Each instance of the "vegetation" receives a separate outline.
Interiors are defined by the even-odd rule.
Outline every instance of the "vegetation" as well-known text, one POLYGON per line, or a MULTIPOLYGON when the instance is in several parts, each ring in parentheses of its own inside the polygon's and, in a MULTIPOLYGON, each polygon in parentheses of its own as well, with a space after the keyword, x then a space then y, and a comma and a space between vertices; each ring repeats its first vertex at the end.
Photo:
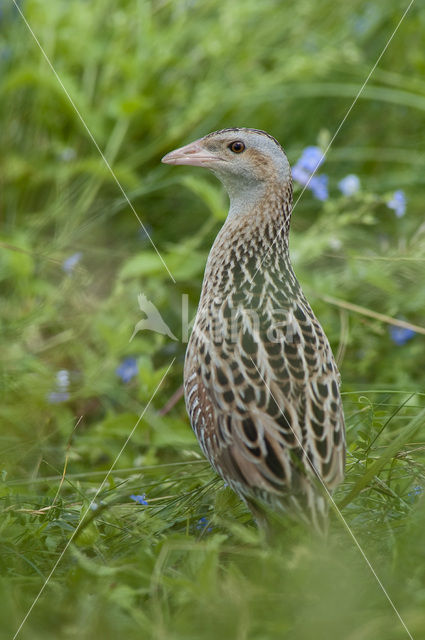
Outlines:
MULTIPOLYGON (((37 640, 115 638, 275 640, 296 639, 399 640, 409 636, 339 515, 334 512, 327 542, 289 525, 276 545, 267 544, 241 503, 210 470, 193 436, 181 399, 164 416, 159 413, 181 384, 183 356, 182 309, 195 314, 206 256, 228 208, 226 198, 215 179, 196 169, 160 166, 162 154, 217 128, 246 125, 269 131, 281 141, 292 164, 302 168, 304 147, 326 148, 406 8, 408 0, 334 2, 320 1, 190 0, 24 0, 18 4, 0 1, 0 214, 1 351, 0 456, 0 637, 37 640), (130 339, 136 324, 144 317, 137 300, 141 292, 154 304, 178 340, 143 329, 130 339), (45 58, 20 15, 21 10, 44 51, 45 58), (23 627, 19 627, 43 587, 23 627)), ((318 169, 325 191, 306 190, 295 207, 290 247, 296 272, 337 353, 342 375, 349 450, 346 481, 333 496, 346 523, 366 555, 413 638, 425 635, 424 481, 425 387, 423 318, 425 242, 423 201, 425 156, 424 7, 415 2, 318 169), (350 173, 356 180, 339 184, 350 173)), ((302 179, 296 184, 295 199, 302 193, 302 179)))

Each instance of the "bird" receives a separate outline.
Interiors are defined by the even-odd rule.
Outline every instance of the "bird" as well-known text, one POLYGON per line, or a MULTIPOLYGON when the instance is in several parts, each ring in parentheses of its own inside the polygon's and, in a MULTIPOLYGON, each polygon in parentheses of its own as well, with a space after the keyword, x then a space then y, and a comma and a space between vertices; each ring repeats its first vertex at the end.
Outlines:
POLYGON ((246 504, 259 525, 267 523, 267 512, 277 512, 324 532, 327 526, 329 498, 344 476, 345 456, 345 425, 340 389, 341 379, 330 345, 303 292, 291 264, 288 239, 293 202, 291 168, 283 148, 275 138, 264 131, 251 128, 228 128, 213 132, 164 156, 161 162, 171 165, 188 165, 207 168, 221 181, 229 196, 230 205, 226 220, 215 238, 207 260, 198 309, 186 352, 184 368, 184 391, 186 407, 192 427, 203 452, 213 468, 246 504))

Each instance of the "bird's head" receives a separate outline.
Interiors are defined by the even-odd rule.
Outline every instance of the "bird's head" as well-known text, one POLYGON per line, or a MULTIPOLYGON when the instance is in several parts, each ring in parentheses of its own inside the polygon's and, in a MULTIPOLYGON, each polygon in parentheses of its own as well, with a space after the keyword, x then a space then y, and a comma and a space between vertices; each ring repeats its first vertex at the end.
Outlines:
POLYGON ((169 153, 162 158, 162 162, 167 164, 200 166, 210 169, 221 181, 229 194, 231 201, 231 208, 235 213, 242 208, 246 211, 247 202, 253 204, 265 195, 270 188, 280 187, 285 190, 291 181, 290 166, 283 149, 275 139, 264 131, 245 128, 232 128, 211 133, 202 138, 169 153))

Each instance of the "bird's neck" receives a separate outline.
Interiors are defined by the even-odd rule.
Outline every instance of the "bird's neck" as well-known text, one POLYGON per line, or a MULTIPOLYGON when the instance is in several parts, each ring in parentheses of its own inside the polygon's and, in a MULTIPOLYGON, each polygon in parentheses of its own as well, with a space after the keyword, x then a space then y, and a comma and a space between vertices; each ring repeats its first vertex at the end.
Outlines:
POLYGON ((234 185, 231 181, 227 181, 226 187, 230 200, 230 206, 227 219, 238 218, 242 223, 242 218, 251 213, 257 214, 262 211, 276 212, 278 219, 280 216, 282 223, 282 213, 285 218, 290 214, 290 209, 292 205, 292 186, 287 182, 274 182, 252 183, 248 182, 242 186, 238 180, 234 185))
POLYGON ((228 234, 248 240, 253 240, 253 235, 276 237, 277 235, 287 244, 292 207, 292 185, 289 181, 284 183, 272 182, 262 186, 256 185, 251 188, 233 190, 229 190, 230 206, 227 218, 222 230, 222 234, 228 234))
POLYGON ((288 184, 282 189, 269 191, 256 206, 250 203, 248 209, 243 213, 232 213, 232 204, 226 221, 216 238, 207 262, 204 280, 202 299, 207 299, 212 295, 216 295, 218 289, 232 287, 240 279, 240 271, 247 279, 249 272, 253 277, 259 268, 268 269, 275 265, 274 269, 281 269, 292 270, 289 257, 288 240, 289 225, 292 203, 292 186, 288 184))
POLYGON ((228 214, 228 219, 238 218, 240 219, 252 210, 257 210, 267 198, 267 185, 251 185, 247 184, 242 190, 238 184, 238 188, 228 190, 230 201, 230 206, 228 214))

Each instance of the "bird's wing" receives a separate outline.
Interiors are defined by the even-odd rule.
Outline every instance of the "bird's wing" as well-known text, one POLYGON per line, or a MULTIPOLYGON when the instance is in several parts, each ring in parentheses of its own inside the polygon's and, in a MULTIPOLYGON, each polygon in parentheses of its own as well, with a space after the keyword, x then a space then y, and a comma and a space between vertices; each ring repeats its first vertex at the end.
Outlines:
MULTIPOLYGON (((186 366, 186 402, 192 425, 204 451, 216 469, 239 494, 248 486, 258 495, 270 493, 285 494, 290 487, 291 492, 305 491, 305 478, 319 474, 328 488, 332 488, 343 478, 344 456, 344 421, 338 382, 339 376, 328 341, 305 298, 301 295, 292 303, 280 309, 281 317, 276 319, 265 309, 257 324, 244 310, 235 327, 226 326, 223 332, 213 336, 210 325, 208 336, 202 329, 202 322, 192 335, 186 366), (278 334, 272 334, 280 324, 278 334)), ((226 324, 226 315, 217 314, 215 322, 226 324)))

